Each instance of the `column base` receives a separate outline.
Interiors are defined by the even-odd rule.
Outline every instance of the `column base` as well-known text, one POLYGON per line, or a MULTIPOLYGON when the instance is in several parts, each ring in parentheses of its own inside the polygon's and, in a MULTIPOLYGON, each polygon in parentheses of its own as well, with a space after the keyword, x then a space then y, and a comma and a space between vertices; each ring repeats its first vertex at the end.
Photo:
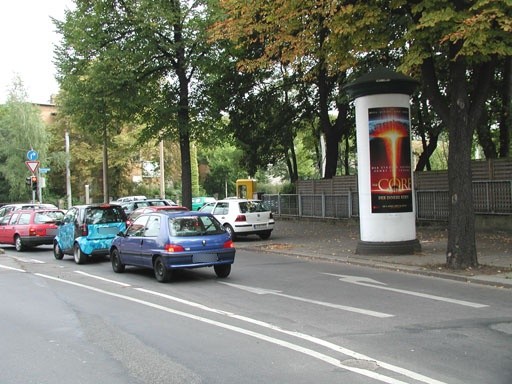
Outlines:
POLYGON ((398 255, 413 254, 421 251, 421 246, 418 239, 406 241, 388 242, 375 242, 359 241, 356 250, 356 254, 367 255, 373 255, 377 254, 388 255, 398 255))

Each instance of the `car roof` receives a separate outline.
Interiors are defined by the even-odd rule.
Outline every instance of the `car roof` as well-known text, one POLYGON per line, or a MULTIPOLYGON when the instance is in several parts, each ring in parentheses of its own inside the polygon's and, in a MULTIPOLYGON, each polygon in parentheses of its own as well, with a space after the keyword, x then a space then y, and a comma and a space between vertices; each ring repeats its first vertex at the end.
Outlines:
POLYGON ((117 207, 121 207, 121 204, 115 203, 96 203, 92 204, 89 204, 75 205, 71 208, 79 208, 96 207, 111 207, 109 206, 117 207))
POLYGON ((186 210, 188 211, 172 210, 167 211, 165 210, 160 210, 162 211, 153 212, 149 212, 141 214, 139 217, 149 215, 156 215, 154 214, 165 216, 172 218, 177 217, 201 216, 214 216, 209 213, 202 212, 198 211, 194 211, 186 210))
POLYGON ((33 207, 52 208, 57 208, 54 204, 42 203, 14 203, 10 204, 6 204, 1 207, 1 208, 12 207, 26 207, 28 208, 33 207))
POLYGON ((172 211, 188 211, 190 210, 186 207, 174 205, 162 205, 158 206, 150 206, 138 208, 137 210, 142 210, 147 209, 158 210, 167 211, 165 210, 172 211))
POLYGON ((36 212, 64 212, 64 210, 57 208, 46 208, 42 207, 44 208, 35 208, 21 209, 14 211, 17 213, 24 213, 31 212, 29 213, 36 212))

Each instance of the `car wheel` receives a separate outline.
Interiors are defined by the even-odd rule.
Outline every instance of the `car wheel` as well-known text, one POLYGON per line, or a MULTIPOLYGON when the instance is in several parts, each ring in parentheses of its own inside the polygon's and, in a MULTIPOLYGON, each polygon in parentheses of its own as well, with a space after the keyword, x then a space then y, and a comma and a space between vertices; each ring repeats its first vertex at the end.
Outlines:
POLYGON ((115 247, 111 252, 110 256, 111 260, 112 267, 114 272, 119 273, 121 273, 125 271, 125 266, 121 261, 119 253, 119 250, 115 247))
POLYGON ((231 269, 231 264, 224 264, 222 265, 214 265, 214 270, 216 274, 219 278, 225 278, 229 276, 231 269))
POLYGON ((82 264, 86 262, 87 255, 81 251, 80 247, 78 243, 75 243, 73 253, 76 264, 82 264))
POLYGON ((14 239, 14 242, 16 251, 20 252, 24 250, 24 246, 22 242, 21 237, 18 235, 16 235, 14 239))
POLYGON ((172 272, 166 268, 162 258, 163 257, 157 257, 154 263, 154 270, 155 276, 157 281, 162 283, 170 281, 172 272))
POLYGON ((258 235, 262 240, 266 240, 270 238, 271 234, 271 231, 263 231, 265 232, 258 233, 258 235))
POLYGON ((63 259, 64 255, 64 254, 61 249, 58 243, 59 242, 54 242, 53 249, 53 251, 55 259, 59 260, 63 259))
POLYGON ((234 230, 231 225, 227 224, 225 224, 224 227, 225 229, 229 234, 232 240, 234 241, 236 236, 234 230))

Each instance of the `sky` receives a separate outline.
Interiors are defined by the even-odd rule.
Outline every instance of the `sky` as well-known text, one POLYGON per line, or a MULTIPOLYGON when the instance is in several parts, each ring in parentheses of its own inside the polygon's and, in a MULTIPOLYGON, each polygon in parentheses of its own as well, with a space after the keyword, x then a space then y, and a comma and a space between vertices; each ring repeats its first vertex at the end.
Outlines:
POLYGON ((21 79, 29 97, 27 101, 37 103, 49 103, 52 95, 58 93, 58 85, 55 79, 56 72, 54 64, 54 45, 58 43, 60 38, 55 29, 50 16, 62 21, 64 17, 64 10, 72 8, 73 0, 0 0, 0 104, 4 103, 17 75, 21 79))

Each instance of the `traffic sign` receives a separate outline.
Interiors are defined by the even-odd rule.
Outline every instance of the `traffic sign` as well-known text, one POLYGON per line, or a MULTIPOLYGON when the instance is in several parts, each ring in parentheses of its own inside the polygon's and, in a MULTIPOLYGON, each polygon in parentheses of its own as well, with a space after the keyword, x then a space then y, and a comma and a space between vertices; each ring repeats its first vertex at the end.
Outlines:
POLYGON ((28 169, 34 174, 39 166, 40 162, 38 161, 25 161, 25 163, 28 169))
POLYGON ((50 171, 50 168, 39 168, 39 172, 40 174, 44 174, 50 171))
POLYGON ((26 156, 29 161, 36 161, 38 158, 38 152, 32 149, 28 151, 26 156))

